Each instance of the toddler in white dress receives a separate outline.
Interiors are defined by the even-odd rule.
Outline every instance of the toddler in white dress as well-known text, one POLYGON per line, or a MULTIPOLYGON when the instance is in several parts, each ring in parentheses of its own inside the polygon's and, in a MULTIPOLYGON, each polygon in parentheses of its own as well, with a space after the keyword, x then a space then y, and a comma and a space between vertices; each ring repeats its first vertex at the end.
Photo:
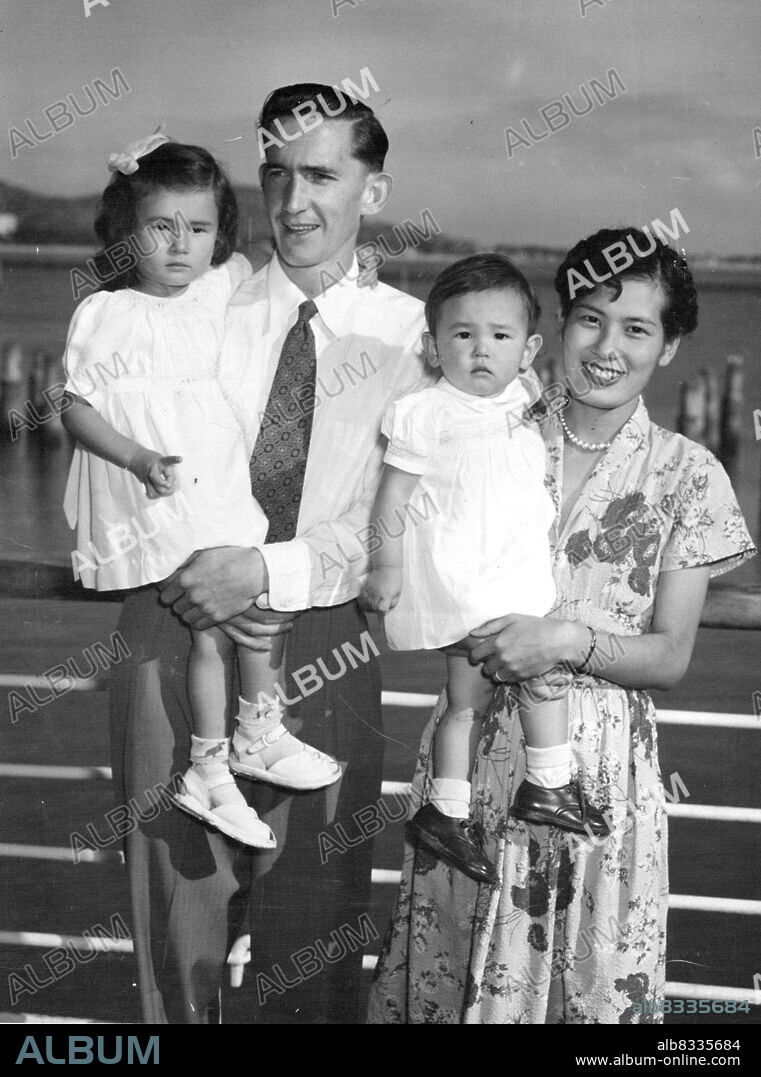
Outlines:
MULTIPOLYGON (((482 722, 495 686, 458 646, 473 629, 508 613, 544 616, 555 601, 549 538, 555 510, 544 485, 545 453, 540 430, 523 416, 530 397, 519 377, 532 363, 543 341, 535 332, 541 310, 529 283, 509 260, 497 254, 474 255, 447 268, 437 279, 427 301, 424 346, 429 363, 443 373, 437 384, 393 403, 384 416, 383 431, 388 440, 384 471, 374 510, 378 532, 386 540, 373 555, 364 594, 371 607, 384 614, 387 639, 393 649, 443 648, 447 657, 448 701, 433 741, 434 769, 430 801, 409 822, 410 834, 430 850, 480 882, 495 883, 498 877, 470 826, 471 775, 482 722)), ((511 814, 525 820, 606 834, 603 815, 584 801, 579 785, 571 780, 571 748, 568 740, 567 695, 573 671, 557 667, 520 685, 521 720, 527 745, 527 778, 516 795, 511 814)))
MULTIPOLYGON (((202 148, 175 143, 159 132, 109 160, 113 176, 104 193, 96 230, 105 248, 94 264, 118 268, 113 290, 96 292, 81 303, 72 318, 64 360, 68 381, 63 423, 77 441, 64 503, 69 524, 77 529, 77 548, 72 555, 75 573, 85 586, 105 590, 141 587, 167 578, 197 550, 229 546, 252 547, 264 543, 269 523, 251 493, 248 463, 252 449, 244 406, 223 393, 217 370, 228 303, 239 284, 253 272, 246 259, 233 253, 237 227, 237 206, 230 182, 214 158, 202 148)), ((247 804, 230 771, 289 788, 314 789, 334 783, 342 774, 336 761, 292 737, 282 725, 278 681, 283 669, 283 635, 272 636, 272 650, 259 652, 237 644, 222 626, 193 632, 187 683, 193 726, 190 766, 173 798, 180 808, 245 844, 268 849, 276 844, 271 830, 247 804), (232 760, 226 732, 227 690, 232 656, 236 654, 241 690, 232 760), (245 755, 246 771, 236 767, 237 753, 245 755)))

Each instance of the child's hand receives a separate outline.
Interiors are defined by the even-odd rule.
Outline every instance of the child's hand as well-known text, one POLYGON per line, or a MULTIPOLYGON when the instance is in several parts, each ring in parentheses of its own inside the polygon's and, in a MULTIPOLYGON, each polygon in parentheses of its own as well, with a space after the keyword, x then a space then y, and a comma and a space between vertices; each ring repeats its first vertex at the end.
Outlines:
POLYGON ((365 266, 362 262, 358 262, 358 274, 357 283, 358 287, 363 288, 367 287, 371 288, 375 288, 379 282, 377 271, 377 267, 373 265, 369 265, 365 266))
POLYGON ((397 605, 402 589, 402 576, 401 569, 396 567, 381 567, 371 571, 365 583, 362 594, 364 599, 370 608, 380 613, 387 613, 397 605))
POLYGON ((175 492, 178 486, 178 477, 176 471, 176 465, 182 462, 182 458, 175 456, 163 456, 156 452, 139 448, 132 457, 128 468, 144 486, 146 494, 149 499, 155 499, 169 496, 175 492))
POLYGON ((146 483, 146 494, 151 499, 170 496, 178 489, 179 479, 175 466, 182 462, 182 458, 175 456, 158 456, 150 466, 146 483))

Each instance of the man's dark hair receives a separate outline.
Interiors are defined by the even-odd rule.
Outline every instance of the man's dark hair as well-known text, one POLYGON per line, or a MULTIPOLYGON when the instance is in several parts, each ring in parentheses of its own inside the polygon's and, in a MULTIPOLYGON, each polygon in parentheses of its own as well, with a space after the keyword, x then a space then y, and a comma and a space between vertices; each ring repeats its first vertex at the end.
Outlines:
POLYGON ((560 299, 562 318, 564 324, 575 303, 581 298, 603 287, 612 291, 616 300, 620 297, 623 281, 627 279, 653 281, 662 287, 666 301, 661 317, 666 343, 689 333, 696 328, 698 320, 697 294, 693 278, 685 259, 675 250, 651 233, 632 227, 601 230, 577 243, 566 255, 556 274, 555 287, 560 299), (603 252, 616 244, 622 244, 634 262, 620 270, 603 283, 587 286, 579 278, 591 281, 590 265, 597 277, 610 276, 612 267, 603 252), (578 275, 574 282, 574 293, 572 297, 569 276, 571 269, 578 275))
POLYGON ((505 256, 495 253, 484 253, 470 256, 448 266, 436 279, 428 296, 425 306, 425 315, 429 331, 435 336, 437 321, 443 304, 451 298, 469 293, 500 289, 517 293, 524 303, 527 319, 527 335, 533 335, 536 331, 541 314, 540 304, 529 282, 517 267, 505 256))
POLYGON ((259 126, 265 129, 271 137, 277 138, 277 128, 273 129, 274 120, 292 115, 294 108, 311 101, 318 112, 328 119, 338 119, 353 124, 353 156, 365 164, 369 171, 376 172, 382 171, 389 145, 386 133, 372 110, 366 105, 331 86, 313 83, 304 83, 281 87, 272 91, 265 100, 259 120, 259 126))

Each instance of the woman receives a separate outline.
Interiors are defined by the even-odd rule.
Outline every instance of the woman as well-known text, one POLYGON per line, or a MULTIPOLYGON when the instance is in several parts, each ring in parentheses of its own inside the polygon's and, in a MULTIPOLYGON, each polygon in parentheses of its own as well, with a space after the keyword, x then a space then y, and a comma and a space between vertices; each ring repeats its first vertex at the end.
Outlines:
MULTIPOLYGON (((577 671, 569 699, 571 735, 584 793, 592 803, 607 810, 612 833, 606 838, 575 838, 554 827, 530 825, 510 817, 509 807, 525 770, 514 688, 499 688, 487 720, 473 778, 476 815, 484 835, 484 851, 497 866, 502 885, 487 889, 408 845, 395 915, 380 958, 370 1004, 370 1021, 397 1023, 633 1023, 660 1019, 642 1012, 642 1002, 663 999, 668 892, 666 824, 653 705, 645 689, 674 687, 688 667, 709 578, 732 569, 755 552, 724 470, 705 448, 653 425, 639 396, 659 367, 672 362, 681 339, 697 326, 697 298, 687 264, 670 248, 636 229, 603 230, 574 246, 559 269, 555 281, 561 304, 563 359, 569 398, 563 411, 542 414, 548 457, 547 482, 557 513, 552 536, 557 600, 551 619, 512 615, 479 628, 471 654, 497 682, 521 681, 564 661, 577 671)), ((425 798, 430 782, 430 741, 446 700, 441 700, 424 735, 415 785, 425 798)))

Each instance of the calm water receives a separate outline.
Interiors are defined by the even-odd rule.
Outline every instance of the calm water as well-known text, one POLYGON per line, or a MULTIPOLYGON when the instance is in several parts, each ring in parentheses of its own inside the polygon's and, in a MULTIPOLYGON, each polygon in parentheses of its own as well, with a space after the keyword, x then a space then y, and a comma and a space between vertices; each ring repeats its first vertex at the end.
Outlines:
MULTIPOLYGON (((700 325, 693 337, 683 343, 673 365, 658 372, 645 399, 653 420, 667 427, 674 428, 680 383, 702 369, 723 370, 727 354, 738 353, 745 357, 745 394, 746 406, 741 459, 735 487, 754 535, 758 537, 759 491, 761 484, 761 442, 755 442, 752 409, 761 409, 761 287, 750 283, 746 286, 720 289, 705 285, 700 292, 700 325)), ((29 436, 11 444, 0 444, 0 556, 67 560, 70 536, 60 508, 71 449, 66 442, 56 447, 46 446, 39 437, 29 436)), ((68 322, 74 307, 68 269, 61 267, 5 267, 0 288, 0 340, 4 346, 14 341, 29 349, 42 349, 57 357, 63 350, 68 322)), ((549 281, 536 281, 544 312, 542 328, 547 355, 557 355, 557 334, 554 325, 554 293, 549 281)), ((383 278, 423 298, 431 282, 424 277, 400 279, 389 274, 383 278)), ((6 397, 1 406, 4 413, 10 405, 6 397)))

